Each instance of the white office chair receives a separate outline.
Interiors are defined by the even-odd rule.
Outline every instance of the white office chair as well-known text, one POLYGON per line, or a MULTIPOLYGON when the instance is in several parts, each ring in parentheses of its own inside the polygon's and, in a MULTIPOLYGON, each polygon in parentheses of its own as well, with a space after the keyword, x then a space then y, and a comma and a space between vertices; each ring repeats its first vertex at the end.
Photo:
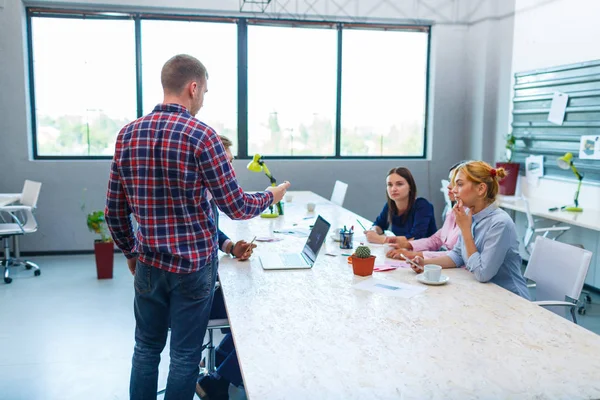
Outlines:
POLYGON ((441 182, 441 186, 440 190, 443 194, 445 202, 445 206, 443 211, 442 214, 442 221, 445 221, 446 216, 449 211, 452 210, 452 203, 448 194, 448 187, 450 182, 446 179, 442 179, 441 182))
POLYGON ((337 205, 342 206, 345 198, 348 186, 348 184, 338 180, 336 180, 333 191, 331 196, 330 201, 337 205))
POLYGON ((535 234, 541 235, 552 240, 556 240, 567 231, 571 228, 568 226, 560 226, 556 224, 549 227, 536 227, 536 225, 541 219, 535 220, 530 210, 528 200, 524 195, 522 198, 523 202, 524 202, 527 220, 527 226, 523 240, 524 250, 531 255, 535 241, 532 243, 531 241, 535 234), (549 237, 552 232, 556 236, 549 237))
POLYGON ((575 312, 592 257, 592 253, 581 248, 546 238, 538 235, 524 276, 536 283, 536 304, 545 307, 561 316, 565 316, 565 307, 569 309, 573 322, 577 323, 575 312))
POLYGON ((39 276, 41 272, 38 266, 32 262, 15 258, 11 258, 9 239, 17 236, 36 232, 38 227, 37 222, 33 214, 36 207, 42 183, 26 180, 19 205, 11 205, 0 207, 0 238, 3 242, 4 258, 1 264, 4 268, 4 282, 8 284, 13 282, 9 275, 11 267, 23 266, 27 269, 34 269, 34 275, 39 276))

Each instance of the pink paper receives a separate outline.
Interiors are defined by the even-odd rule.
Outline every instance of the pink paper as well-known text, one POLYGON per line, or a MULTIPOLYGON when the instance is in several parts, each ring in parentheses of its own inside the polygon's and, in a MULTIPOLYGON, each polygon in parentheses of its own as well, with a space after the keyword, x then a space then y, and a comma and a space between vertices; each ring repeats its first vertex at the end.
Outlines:
POLYGON ((397 267, 393 266, 385 265, 385 264, 383 265, 375 265, 374 267, 374 271, 377 272, 381 272, 393 270, 397 269, 397 267))

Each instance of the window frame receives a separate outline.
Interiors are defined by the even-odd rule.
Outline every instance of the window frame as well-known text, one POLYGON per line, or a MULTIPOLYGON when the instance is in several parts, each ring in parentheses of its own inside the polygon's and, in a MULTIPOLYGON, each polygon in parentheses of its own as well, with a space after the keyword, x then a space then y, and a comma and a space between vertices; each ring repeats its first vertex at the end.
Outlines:
POLYGON ((37 122, 35 95, 35 80, 33 62, 33 46, 32 23, 33 18, 62 18, 124 20, 133 20, 135 25, 136 95, 136 105, 137 119, 143 115, 142 63, 142 45, 141 24, 143 20, 186 21, 232 23, 237 24, 237 81, 238 85, 237 114, 237 151, 236 159, 251 159, 253 155, 248 155, 248 25, 310 27, 321 27, 337 30, 336 62, 337 68, 335 128, 335 154, 326 156, 284 156, 278 155, 264 156, 265 159, 284 160, 354 159, 358 160, 375 159, 379 160, 390 159, 426 159, 428 143, 431 45, 431 25, 425 24, 416 25, 381 23, 356 23, 352 22, 284 19, 232 16, 162 14, 141 12, 117 12, 113 10, 87 10, 26 7, 27 57, 29 85, 29 99, 31 115, 31 129, 33 160, 111 160, 113 156, 92 155, 88 156, 76 155, 41 155, 38 151, 37 122), (343 31, 348 29, 383 30, 422 32, 427 34, 427 51, 425 89, 425 109, 423 125, 423 148, 421 155, 401 156, 375 156, 363 155, 341 156, 341 143, 342 77, 342 49, 343 31))

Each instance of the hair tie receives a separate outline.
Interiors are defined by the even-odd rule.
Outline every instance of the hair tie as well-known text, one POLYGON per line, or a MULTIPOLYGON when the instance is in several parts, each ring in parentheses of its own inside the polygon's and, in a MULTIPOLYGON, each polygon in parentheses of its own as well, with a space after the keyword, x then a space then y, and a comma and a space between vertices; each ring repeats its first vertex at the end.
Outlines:
POLYGON ((490 175, 493 177, 496 177, 497 173, 496 169, 492 168, 490 171, 490 175))

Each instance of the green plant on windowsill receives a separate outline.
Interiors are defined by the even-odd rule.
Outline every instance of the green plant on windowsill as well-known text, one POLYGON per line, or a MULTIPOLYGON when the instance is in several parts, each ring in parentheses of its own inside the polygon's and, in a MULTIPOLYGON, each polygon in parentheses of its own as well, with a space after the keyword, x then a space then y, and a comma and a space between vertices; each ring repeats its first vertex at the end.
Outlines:
POLYGON ((112 242, 112 239, 107 227, 103 211, 93 211, 87 215, 87 225, 89 230, 97 234, 101 237, 100 241, 105 243, 112 242))

